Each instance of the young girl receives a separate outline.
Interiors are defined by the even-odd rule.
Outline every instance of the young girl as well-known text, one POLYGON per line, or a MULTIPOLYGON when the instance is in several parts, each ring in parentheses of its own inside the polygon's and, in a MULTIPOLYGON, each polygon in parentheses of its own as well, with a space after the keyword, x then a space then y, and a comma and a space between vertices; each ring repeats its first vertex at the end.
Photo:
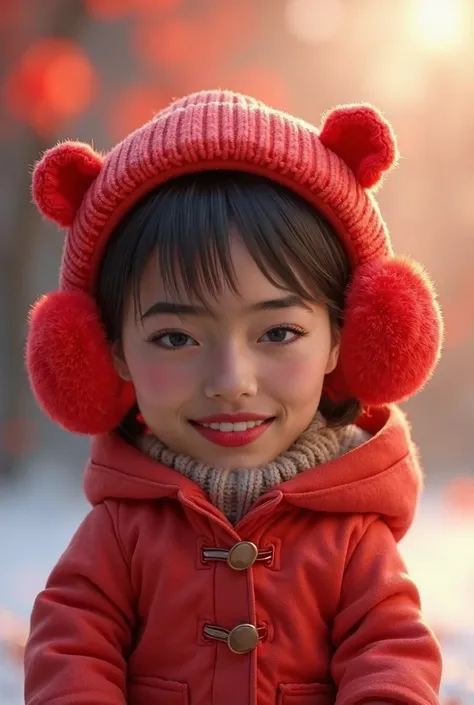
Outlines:
POLYGON ((59 289, 38 302, 31 313, 27 360, 34 393, 49 416, 70 431, 93 435, 84 488, 92 507, 35 603, 25 660, 27 705, 342 705, 378 704, 435 705, 442 666, 437 642, 420 614, 419 598, 396 546, 411 524, 421 486, 421 475, 405 419, 394 403, 415 394, 429 378, 440 353, 441 319, 431 285, 417 264, 393 256, 388 235, 371 191, 397 159, 392 129, 371 106, 340 106, 325 116, 320 130, 243 95, 217 91, 193 94, 175 102, 103 157, 82 143, 65 142, 48 151, 34 169, 33 194, 40 211, 67 230, 59 289))

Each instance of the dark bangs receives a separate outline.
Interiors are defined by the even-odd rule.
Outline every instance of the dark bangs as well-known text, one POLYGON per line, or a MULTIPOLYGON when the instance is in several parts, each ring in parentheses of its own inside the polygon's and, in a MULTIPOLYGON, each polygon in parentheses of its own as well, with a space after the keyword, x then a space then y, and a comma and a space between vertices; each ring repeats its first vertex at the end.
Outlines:
POLYGON ((230 236, 233 231, 239 236, 262 273, 277 287, 296 293, 306 300, 327 305, 333 325, 341 325, 345 291, 350 274, 347 259, 339 240, 332 228, 318 212, 297 195, 265 178, 240 172, 212 171, 188 175, 172 180, 145 196, 126 215, 112 234, 103 257, 98 279, 97 298, 109 340, 113 342, 120 339, 126 298, 131 292, 140 311, 139 291, 142 275, 151 257, 156 257, 165 288, 171 297, 178 298, 183 289, 191 300, 197 300, 207 306, 221 294, 223 281, 238 295, 236 278, 230 255, 230 236))

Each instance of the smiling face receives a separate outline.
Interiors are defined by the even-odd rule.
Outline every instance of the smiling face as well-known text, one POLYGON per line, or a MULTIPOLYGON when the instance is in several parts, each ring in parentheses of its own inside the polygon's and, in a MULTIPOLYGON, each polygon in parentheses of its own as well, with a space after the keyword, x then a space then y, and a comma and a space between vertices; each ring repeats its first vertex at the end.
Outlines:
MULTIPOLYGON (((240 172, 212 171, 182 176, 166 183, 142 197, 122 219, 109 238, 98 273, 96 296, 106 334, 115 354, 117 370, 122 377, 133 382, 139 409, 151 431, 172 449, 220 468, 254 467, 267 463, 289 448, 310 423, 317 411, 325 375, 336 366, 346 287, 350 277, 350 267, 339 237, 323 216, 299 196, 263 177, 240 172)), ((318 407, 330 425, 350 423, 346 408, 338 408, 325 396, 318 407)), ((133 407, 116 430, 132 444, 138 431, 133 407)))
POLYGON ((212 466, 233 469, 241 467, 249 468, 266 464, 290 447, 311 422, 318 407, 325 375, 333 370, 337 362, 338 344, 334 341, 327 307, 307 301, 271 283, 260 270, 238 236, 230 236, 230 259, 233 267, 236 292, 223 277, 219 298, 211 298, 207 306, 186 296, 184 286, 171 298, 154 258, 146 266, 140 285, 140 317, 131 294, 126 303, 120 354, 116 354, 116 365, 120 375, 133 382, 140 410, 149 428, 170 449, 190 456, 212 466), (230 419, 212 418, 230 414, 230 419))

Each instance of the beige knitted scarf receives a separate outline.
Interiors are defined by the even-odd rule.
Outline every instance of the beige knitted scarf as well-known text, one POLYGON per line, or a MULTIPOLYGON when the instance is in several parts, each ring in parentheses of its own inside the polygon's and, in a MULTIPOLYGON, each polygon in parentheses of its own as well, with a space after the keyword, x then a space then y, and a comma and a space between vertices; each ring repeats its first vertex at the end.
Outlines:
POLYGON ((265 466, 252 469, 241 468, 233 470, 214 468, 190 457, 170 450, 155 436, 148 434, 140 436, 137 442, 137 448, 162 464, 179 472, 195 482, 204 490, 213 505, 220 509, 232 524, 236 524, 250 509, 257 499, 270 489, 290 479, 299 473, 339 457, 368 440, 370 436, 356 425, 350 425, 340 428, 332 428, 327 425, 322 415, 318 412, 310 425, 288 450, 265 466))

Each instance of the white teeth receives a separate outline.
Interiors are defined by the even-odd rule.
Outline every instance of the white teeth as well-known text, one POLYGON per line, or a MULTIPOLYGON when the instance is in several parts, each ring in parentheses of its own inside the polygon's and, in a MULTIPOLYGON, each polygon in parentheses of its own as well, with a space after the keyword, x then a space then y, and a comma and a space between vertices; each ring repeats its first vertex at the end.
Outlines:
POLYGON ((201 423, 200 425, 204 427, 209 428, 223 432, 242 432, 260 425, 265 422, 262 419, 257 421, 252 421, 233 423, 226 422, 220 423, 201 423))

